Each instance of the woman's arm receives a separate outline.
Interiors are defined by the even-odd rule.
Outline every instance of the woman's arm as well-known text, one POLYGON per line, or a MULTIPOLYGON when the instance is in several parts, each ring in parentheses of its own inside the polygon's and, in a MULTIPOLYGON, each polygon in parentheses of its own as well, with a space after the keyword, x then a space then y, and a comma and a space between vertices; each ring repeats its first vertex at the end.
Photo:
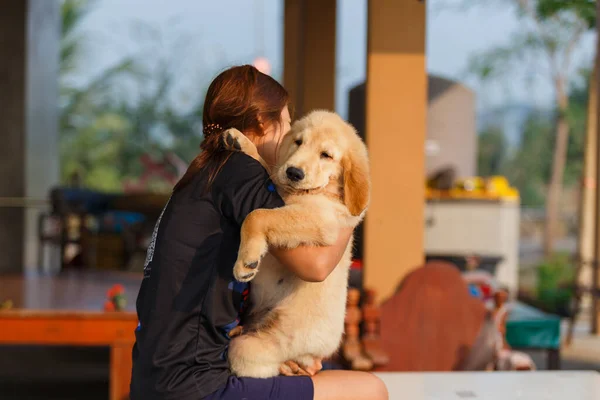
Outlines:
POLYGON ((320 282, 326 279, 338 264, 342 258, 346 249, 354 229, 348 227, 341 229, 336 243, 330 246, 300 246, 292 249, 280 248, 271 248, 270 251, 278 260, 301 279, 310 282, 320 282))

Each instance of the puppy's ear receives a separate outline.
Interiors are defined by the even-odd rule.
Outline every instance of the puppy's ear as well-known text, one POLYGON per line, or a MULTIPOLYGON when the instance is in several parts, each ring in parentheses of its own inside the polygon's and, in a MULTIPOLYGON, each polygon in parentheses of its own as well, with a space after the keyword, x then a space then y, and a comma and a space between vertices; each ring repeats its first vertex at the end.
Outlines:
POLYGON ((344 199, 344 203, 354 217, 362 214, 368 206, 370 198, 370 182, 368 158, 366 150, 358 151, 356 149, 347 153, 342 160, 343 173, 344 199))

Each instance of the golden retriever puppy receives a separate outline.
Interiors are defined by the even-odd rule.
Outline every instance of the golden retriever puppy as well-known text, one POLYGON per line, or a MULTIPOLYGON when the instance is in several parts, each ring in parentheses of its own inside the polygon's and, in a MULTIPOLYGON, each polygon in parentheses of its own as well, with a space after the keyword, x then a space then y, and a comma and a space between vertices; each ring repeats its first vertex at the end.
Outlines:
MULTIPOLYGON (((294 248, 302 244, 317 245, 332 245, 335 241, 342 226, 356 227, 362 219, 369 203, 370 181, 367 149, 353 127, 333 112, 315 111, 294 123, 280 145, 278 164, 270 174, 286 205, 278 209, 258 209, 248 215, 241 228, 241 243, 234 271, 237 280, 246 282, 252 280, 251 296, 252 310, 243 328, 243 334, 232 339, 228 353, 232 372, 238 376, 264 378, 278 375, 281 364, 291 359, 303 367, 313 365, 313 361, 329 357, 339 348, 343 332, 349 268, 351 263, 352 241, 348 245, 342 260, 332 273, 322 282, 312 283, 301 280, 286 269, 267 251, 270 246, 294 248)), ((266 166, 250 140, 237 130, 233 129, 224 132, 223 139, 230 149, 242 151, 258 160, 266 166)))

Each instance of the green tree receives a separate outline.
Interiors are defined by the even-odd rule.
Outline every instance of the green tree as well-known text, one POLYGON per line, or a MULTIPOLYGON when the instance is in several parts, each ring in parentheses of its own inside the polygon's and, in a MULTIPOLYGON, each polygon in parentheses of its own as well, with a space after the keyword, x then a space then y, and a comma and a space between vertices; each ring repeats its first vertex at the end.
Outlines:
POLYGON ((579 79, 574 80, 571 86, 569 106, 567 113, 567 119, 570 129, 567 157, 564 182, 565 186, 579 185, 583 172, 586 130, 586 125, 589 88, 591 70, 587 68, 580 71, 579 79))
POLYGON ((507 153, 507 146, 506 139, 502 130, 496 127, 488 127, 478 134, 478 156, 477 160, 478 170, 478 175, 482 176, 486 176, 500 175, 504 173, 505 164, 507 153))
MULTIPOLYGON (((548 118, 547 113, 536 112, 530 115, 524 126, 520 142, 513 156, 505 161, 505 169, 507 177, 520 190, 522 205, 532 207, 545 207, 547 184, 552 172, 552 151, 555 139, 552 119, 548 118)), ((581 72, 582 79, 576 80, 572 86, 567 114, 570 131, 564 178, 564 187, 571 187, 580 183, 583 165, 583 156, 585 140, 585 124, 587 105, 587 95, 589 87, 589 69, 581 72)))
POLYGON ((81 32, 80 26, 92 8, 93 2, 82 0, 64 0, 61 7, 62 30, 60 60, 60 111, 59 124, 60 140, 61 176, 63 182, 67 182, 72 174, 77 172, 83 175, 85 185, 100 189, 111 190, 117 188, 120 175, 118 168, 112 161, 114 156, 121 148, 128 121, 106 105, 112 87, 122 76, 135 76, 139 73, 132 59, 124 59, 103 71, 83 85, 75 84, 72 76, 79 70, 86 36, 81 32))
POLYGON ((569 100, 568 88, 569 77, 572 73, 572 60, 573 54, 584 33, 595 25, 595 2, 587 0, 574 0, 567 2, 555 0, 504 0, 504 2, 516 6, 519 18, 523 20, 519 31, 511 38, 509 45, 494 48, 481 54, 474 55, 470 63, 470 70, 474 72, 482 79, 500 78, 511 72, 515 66, 519 66, 528 61, 538 62, 543 60, 547 69, 547 76, 554 88, 557 114, 553 141, 552 164, 546 199, 546 223, 544 235, 544 251, 547 256, 553 251, 555 228, 557 224, 559 200, 562 192, 569 141, 569 124, 568 120, 569 100))
MULTIPOLYGON (((179 113, 172 105, 172 88, 173 76, 166 61, 152 75, 140 67, 141 63, 132 58, 127 57, 106 69, 82 85, 75 85, 72 76, 78 72, 85 46, 85 35, 81 33, 81 24, 92 9, 93 2, 81 0, 65 0, 62 4, 62 28, 60 74, 60 125, 61 175, 65 183, 74 172, 81 174, 85 187, 109 191, 121 191, 124 181, 135 180, 143 172, 139 160, 140 156, 145 153, 155 157, 162 157, 167 152, 173 152, 185 161, 189 161, 197 153, 201 135, 199 127, 202 113, 202 102, 195 102, 187 113, 179 113), (138 96, 134 102, 124 96, 119 88, 126 82, 138 96)), ((170 184, 158 186, 158 190, 170 190, 170 184)))
POLYGON ((518 188, 521 195, 521 202, 523 206, 534 207, 539 207, 544 205, 545 201, 545 195, 546 183, 550 173, 553 128, 551 122, 546 118, 541 118, 536 114, 532 114, 525 123, 518 149, 508 163, 507 168, 507 176, 513 185, 518 188))

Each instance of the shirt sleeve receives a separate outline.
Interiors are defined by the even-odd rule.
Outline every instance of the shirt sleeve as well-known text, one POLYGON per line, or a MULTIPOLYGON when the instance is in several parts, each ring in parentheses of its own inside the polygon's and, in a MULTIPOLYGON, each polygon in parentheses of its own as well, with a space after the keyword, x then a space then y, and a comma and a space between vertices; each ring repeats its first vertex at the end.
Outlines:
POLYGON ((268 173, 260 163, 244 153, 234 153, 224 165, 215 180, 214 189, 215 202, 225 217, 233 221, 240 226, 248 214, 257 208, 270 209, 284 206, 284 202, 277 192, 275 186, 269 177, 268 173))

